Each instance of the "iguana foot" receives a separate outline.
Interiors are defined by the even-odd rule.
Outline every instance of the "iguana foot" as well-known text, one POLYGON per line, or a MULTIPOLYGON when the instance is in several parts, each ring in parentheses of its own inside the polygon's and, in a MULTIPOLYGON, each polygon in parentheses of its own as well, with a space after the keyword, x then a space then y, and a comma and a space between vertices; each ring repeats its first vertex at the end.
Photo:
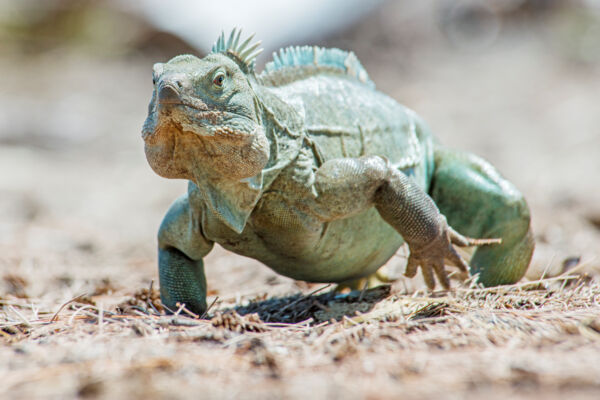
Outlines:
POLYGON ((405 273, 406 277, 412 278, 416 275, 419 265, 426 285, 430 290, 434 289, 436 284, 434 277, 434 272, 443 289, 450 289, 450 284, 448 273, 444 267, 446 260, 459 269, 462 273, 468 273, 469 267, 465 260, 459 255, 454 246, 464 247, 497 244, 501 243, 501 239, 476 239, 463 236, 448 225, 445 217, 441 216, 442 219, 440 233, 433 241, 421 247, 411 246, 405 273))

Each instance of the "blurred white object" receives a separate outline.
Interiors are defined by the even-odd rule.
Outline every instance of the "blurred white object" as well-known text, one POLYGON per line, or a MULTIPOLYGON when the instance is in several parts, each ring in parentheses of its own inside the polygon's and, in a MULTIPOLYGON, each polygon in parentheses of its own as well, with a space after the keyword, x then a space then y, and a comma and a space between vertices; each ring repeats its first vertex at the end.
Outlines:
POLYGON ((307 0, 297 1, 263 0, 250 1, 244 0, 204 0, 200 1, 174 0, 169 1, 159 0, 142 0, 133 2, 129 0, 116 0, 116 4, 127 10, 143 16, 160 29, 177 35, 199 49, 208 52, 222 30, 227 33, 234 27, 241 27, 246 34, 256 32, 256 39, 263 41, 263 46, 268 51, 291 43, 298 44, 321 38, 349 25, 380 4, 383 0, 307 0))

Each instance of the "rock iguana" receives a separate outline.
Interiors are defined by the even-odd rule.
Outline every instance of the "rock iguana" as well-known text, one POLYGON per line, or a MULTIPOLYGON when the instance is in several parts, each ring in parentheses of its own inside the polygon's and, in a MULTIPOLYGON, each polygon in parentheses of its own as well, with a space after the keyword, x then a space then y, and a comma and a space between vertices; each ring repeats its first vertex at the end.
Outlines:
POLYGON ((444 264, 446 260, 464 272, 470 268, 453 246, 477 246, 469 263, 471 271, 484 286, 514 283, 525 274, 534 248, 528 207, 521 193, 488 163, 475 155, 447 149, 436 143, 426 125, 414 112, 377 90, 353 52, 309 46, 281 49, 258 75, 254 68, 259 43, 251 44, 251 37, 243 41, 235 28, 229 37, 221 35, 206 58, 184 55, 154 65, 154 89, 143 131, 147 160, 155 172, 163 177, 189 180, 188 193, 177 199, 168 210, 158 232, 160 290, 163 303, 170 309, 183 302, 192 312, 201 313, 206 309, 206 285, 203 260, 215 242, 235 253, 257 259, 284 276, 314 282, 349 282, 375 273, 406 242, 410 251, 405 276, 414 277, 420 266, 427 287, 435 288, 434 274, 445 289, 450 283, 444 264))

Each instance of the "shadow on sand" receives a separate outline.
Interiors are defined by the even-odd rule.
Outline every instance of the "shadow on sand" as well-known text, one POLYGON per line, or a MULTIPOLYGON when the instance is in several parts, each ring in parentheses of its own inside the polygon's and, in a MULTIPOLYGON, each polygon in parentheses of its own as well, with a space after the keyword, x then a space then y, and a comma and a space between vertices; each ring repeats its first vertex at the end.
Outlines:
POLYGON ((338 321, 342 320, 344 316, 351 317, 355 316, 357 311, 361 313, 369 312, 377 303, 390 295, 390 284, 361 291, 354 291, 344 294, 333 291, 321 294, 296 294, 289 296, 256 301, 244 306, 238 306, 233 308, 238 314, 243 315, 256 313, 262 321, 276 323, 289 323, 293 324, 312 319, 311 324, 315 324, 333 319, 338 321))

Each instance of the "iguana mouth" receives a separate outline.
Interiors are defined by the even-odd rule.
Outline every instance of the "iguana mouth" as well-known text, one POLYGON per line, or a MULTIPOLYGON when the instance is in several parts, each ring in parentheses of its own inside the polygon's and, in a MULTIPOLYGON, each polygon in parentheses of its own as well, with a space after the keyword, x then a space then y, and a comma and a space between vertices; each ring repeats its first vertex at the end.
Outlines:
POLYGON ((213 110, 209 109, 206 105, 202 105, 202 106, 189 103, 179 99, 180 100, 159 100, 158 104, 156 104, 160 107, 161 106, 178 106, 178 105, 187 107, 202 112, 214 112, 219 110, 213 110))
POLYGON ((159 100, 157 106, 157 111, 160 111, 161 106, 164 107, 179 106, 183 106, 197 111, 204 112, 214 112, 219 110, 212 110, 205 105, 206 104, 199 105, 179 99, 176 100, 174 99, 172 100, 159 100))
POLYGON ((150 112, 144 124, 142 131, 142 138, 145 140, 150 140, 154 137, 161 126, 164 128, 170 125, 177 127, 175 131, 186 131, 204 137, 220 137, 223 139, 237 141, 246 141, 255 134, 259 128, 256 122, 246 116, 236 113, 214 109, 201 108, 182 101, 170 101, 163 103, 157 103, 158 106, 163 105, 169 107, 182 107, 177 116, 173 114, 172 109, 161 110, 159 106, 150 112), (186 112, 185 109, 193 110, 193 113, 186 112))
POLYGON ((212 108, 203 103, 199 105, 180 99, 176 100, 174 99, 172 100, 159 100, 157 104, 157 109, 153 113, 159 112, 161 111, 160 107, 182 106, 196 111, 198 112, 197 116, 211 118, 221 116, 230 115, 241 118, 248 119, 249 121, 253 121, 245 115, 229 111, 224 111, 219 109, 215 107, 212 108))

